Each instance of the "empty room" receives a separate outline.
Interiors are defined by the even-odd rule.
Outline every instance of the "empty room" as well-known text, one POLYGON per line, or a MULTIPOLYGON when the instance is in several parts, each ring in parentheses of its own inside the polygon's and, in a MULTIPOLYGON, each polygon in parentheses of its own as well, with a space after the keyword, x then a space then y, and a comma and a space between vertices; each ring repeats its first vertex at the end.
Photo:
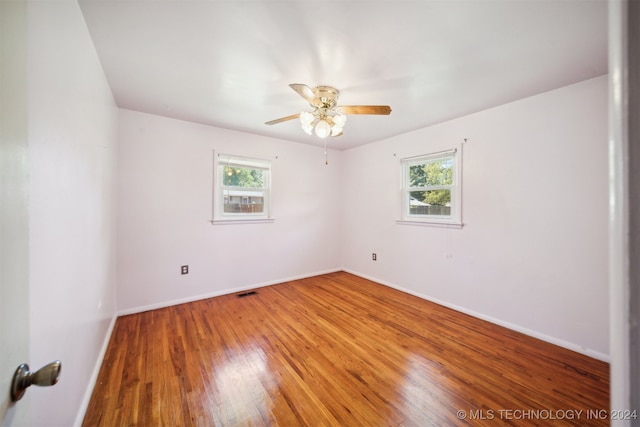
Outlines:
POLYGON ((612 329, 611 278, 610 96, 611 92, 609 2, 602 0, 566 1, 266 1, 19 0, 2 2, 3 52, 3 146, 3 200, 3 276, 3 334, 3 387, 12 392, 2 400, 3 426, 305 426, 594 425, 638 421, 633 408, 614 405, 612 329), (16 385, 15 367, 24 363, 22 383, 16 385))

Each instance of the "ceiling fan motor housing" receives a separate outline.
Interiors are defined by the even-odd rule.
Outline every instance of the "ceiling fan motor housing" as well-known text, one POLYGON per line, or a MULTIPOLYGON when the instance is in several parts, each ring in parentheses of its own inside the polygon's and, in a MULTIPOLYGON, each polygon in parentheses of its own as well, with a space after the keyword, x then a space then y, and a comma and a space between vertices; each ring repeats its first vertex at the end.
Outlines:
POLYGON ((337 104, 339 94, 338 90, 332 87, 328 86, 318 86, 313 89, 314 97, 312 101, 311 99, 310 105, 316 108, 333 109, 337 104))

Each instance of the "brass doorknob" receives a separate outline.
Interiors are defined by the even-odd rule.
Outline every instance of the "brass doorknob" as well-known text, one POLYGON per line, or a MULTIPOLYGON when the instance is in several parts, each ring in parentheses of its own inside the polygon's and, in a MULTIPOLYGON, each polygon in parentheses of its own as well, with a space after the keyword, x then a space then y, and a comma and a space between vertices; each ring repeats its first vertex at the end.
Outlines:
POLYGON ((61 362, 58 360, 50 363, 35 372, 30 372, 27 363, 19 365, 14 375, 11 388, 11 397, 13 402, 20 400, 23 396, 27 388, 32 385, 45 386, 50 386, 55 385, 58 381, 61 369, 61 362))

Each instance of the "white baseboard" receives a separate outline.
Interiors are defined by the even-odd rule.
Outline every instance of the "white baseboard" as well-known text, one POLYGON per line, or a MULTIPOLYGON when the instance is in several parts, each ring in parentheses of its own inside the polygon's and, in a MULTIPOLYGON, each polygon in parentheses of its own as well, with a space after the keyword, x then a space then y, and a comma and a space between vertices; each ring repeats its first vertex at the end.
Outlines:
POLYGON ((74 423, 74 427, 81 427, 87 410, 88 408, 93 391, 98 378, 99 373, 102 366, 115 325, 117 318, 117 314, 114 313, 109 326, 106 332, 100 352, 96 360, 92 374, 86 388, 84 396, 79 409, 74 423))
POLYGON ((232 288, 205 294, 198 295, 184 298, 131 308, 118 311, 117 316, 121 316, 143 312, 172 306, 201 300, 235 293, 257 288, 274 285, 280 283, 308 278, 310 277, 342 271, 342 268, 337 268, 296 276, 295 276, 257 283, 240 287, 232 288))
POLYGON ((347 268, 343 268, 344 271, 406 293, 457 311, 521 333, 579 353, 595 359, 610 363, 610 355, 605 354, 564 340, 523 327, 519 325, 504 321, 467 308, 463 307, 404 288, 395 284, 384 281, 368 275, 357 272, 347 268))

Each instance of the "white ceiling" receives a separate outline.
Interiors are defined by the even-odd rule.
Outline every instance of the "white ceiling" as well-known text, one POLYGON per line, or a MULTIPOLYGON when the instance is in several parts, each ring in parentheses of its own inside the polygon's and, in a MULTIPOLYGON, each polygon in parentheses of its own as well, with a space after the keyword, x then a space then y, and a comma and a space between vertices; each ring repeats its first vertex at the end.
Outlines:
POLYGON ((607 0, 422 0, 418 1, 304 0, 78 0, 108 80, 119 107, 281 139, 320 145, 324 142, 303 132, 297 119, 268 127, 264 122, 310 109, 308 103, 289 87, 289 83, 333 86, 341 90, 339 105, 383 104, 392 106, 391 116, 349 115, 343 136, 329 140, 331 148, 345 149, 387 138, 607 73, 607 0))

